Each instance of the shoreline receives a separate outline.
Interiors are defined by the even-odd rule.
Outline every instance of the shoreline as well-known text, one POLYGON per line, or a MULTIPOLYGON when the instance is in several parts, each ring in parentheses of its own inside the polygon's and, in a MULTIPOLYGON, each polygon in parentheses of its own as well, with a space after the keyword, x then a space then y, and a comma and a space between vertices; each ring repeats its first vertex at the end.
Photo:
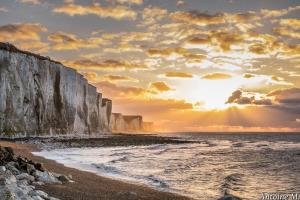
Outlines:
POLYGON ((53 172, 69 175, 72 175, 74 183, 66 183, 62 185, 48 185, 38 186, 38 189, 42 190, 54 197, 65 200, 92 200, 96 199, 111 200, 126 200, 130 199, 149 200, 192 200, 191 198, 179 195, 179 194, 161 191, 158 190, 146 185, 130 183, 125 181, 106 177, 91 172, 83 171, 73 168, 64 166, 64 165, 56 162, 56 161, 33 155, 32 152, 37 152, 42 150, 37 145, 31 144, 22 144, 10 141, 0 140, 0 145, 12 147, 17 155, 20 155, 44 164, 45 168, 53 172))

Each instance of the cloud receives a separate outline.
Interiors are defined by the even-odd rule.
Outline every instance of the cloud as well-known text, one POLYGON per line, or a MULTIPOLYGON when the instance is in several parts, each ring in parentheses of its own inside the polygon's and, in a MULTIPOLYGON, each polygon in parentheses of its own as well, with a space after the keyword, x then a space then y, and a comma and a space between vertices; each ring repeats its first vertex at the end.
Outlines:
POLYGON ((116 0, 118 3, 123 4, 134 4, 139 5, 143 4, 143 0, 116 0))
POLYGON ((161 9, 163 8, 150 6, 145 8, 144 9, 142 15, 143 20, 143 24, 148 25, 153 24, 167 17, 168 11, 165 9, 161 9))
POLYGON ((262 16, 266 18, 278 17, 289 14, 290 12, 300 10, 300 6, 296 6, 294 7, 289 7, 286 9, 271 10, 269 9, 261 9, 261 11, 260 11, 262 16))
POLYGON ((96 15, 102 18, 106 18, 108 17, 119 20, 124 19, 136 20, 137 14, 135 11, 128 7, 119 5, 113 6, 102 6, 98 3, 95 3, 87 6, 74 4, 72 1, 71 3, 67 3, 64 5, 60 7, 55 8, 52 12, 66 14, 70 16, 81 15, 87 15, 91 14, 96 15))
POLYGON ((197 48, 202 47, 203 50, 207 49, 207 48, 213 46, 211 45, 217 46, 223 51, 227 51, 231 50, 231 46, 243 43, 245 40, 245 36, 242 34, 231 32, 229 32, 222 30, 218 31, 212 31, 208 32, 206 36, 202 37, 194 37, 190 39, 185 42, 185 46, 188 48, 197 48))
POLYGON ((140 41, 154 41, 154 37, 153 39, 154 34, 150 32, 127 32, 125 33, 118 33, 117 36, 118 37, 121 39, 121 43, 135 42, 140 41))
POLYGON ((116 70, 135 69, 145 69, 146 67, 138 64, 126 61, 121 61, 115 60, 109 59, 111 60, 105 60, 101 62, 93 60, 87 59, 83 59, 85 60, 69 61, 65 61, 64 63, 68 66, 74 68, 78 70, 88 70, 86 69, 93 70, 116 70))
POLYGON ((99 45, 103 44, 103 45, 108 43, 108 41, 104 40, 101 38, 95 37, 84 39, 76 38, 78 37, 73 34, 70 34, 62 32, 58 32, 48 36, 48 40, 54 43, 53 48, 55 50, 76 50, 84 48, 88 49, 93 48, 97 48, 100 46, 99 45))
POLYGON ((225 17, 227 21, 227 22, 232 23, 246 23, 250 21, 255 21, 260 19, 260 18, 255 12, 249 11, 250 12, 240 13, 235 13, 233 14, 229 13, 225 13, 225 17))
POLYGON ((165 73, 166 78, 167 77, 178 78, 192 78, 193 76, 194 75, 187 73, 183 72, 179 72, 171 71, 173 72, 169 72, 165 73))
POLYGON ((121 81, 136 81, 136 79, 130 78, 132 77, 117 75, 105 75, 104 78, 105 79, 112 82, 121 81))
POLYGON ((130 77, 118 75, 109 75, 101 76, 97 73, 96 72, 84 71, 80 71, 80 72, 86 79, 92 83, 96 83, 108 81, 109 82, 129 81, 134 81, 136 82, 137 80, 130 77))
POLYGON ((201 13, 197 11, 184 12, 182 11, 178 11, 173 13, 172 14, 171 12, 170 17, 173 21, 180 22, 202 26, 215 25, 223 24, 225 23, 224 14, 218 14, 212 15, 204 13, 201 13))
POLYGON ((29 41, 31 42, 25 41, 21 41, 17 42, 18 49, 19 48, 25 50, 34 51, 32 52, 39 53, 45 53, 49 51, 50 47, 48 43, 37 40, 38 41, 29 41))
POLYGON ((150 84, 150 88, 160 92, 164 92, 172 90, 165 82, 154 82, 150 84))
POLYGON ((227 104, 234 103, 244 105, 263 105, 272 105, 272 100, 267 98, 256 99, 256 97, 254 96, 243 96, 243 92, 241 90, 237 90, 232 93, 232 94, 228 99, 226 103, 227 104))
POLYGON ((216 80, 221 79, 229 79, 233 77, 229 74, 221 73, 210 73, 212 74, 207 74, 203 76, 202 75, 202 79, 216 80))
POLYGON ((41 4, 41 1, 39 0, 17 0, 18 2, 23 3, 33 4, 36 5, 41 4))
POLYGON ((133 52, 143 52, 143 48, 139 45, 135 45, 124 43, 126 44, 120 44, 120 45, 116 47, 104 48, 103 51, 105 52, 116 53, 133 52))
POLYGON ((269 93, 267 96, 272 97, 274 97, 276 102, 281 103, 279 104, 292 105, 296 105, 300 106, 300 88, 290 88, 288 89, 276 90, 269 93))
POLYGON ((0 6, 0 12, 8 12, 7 8, 6 8, 2 6, 0 6))
POLYGON ((282 26, 286 26, 290 27, 294 29, 300 29, 300 19, 297 19, 289 18, 287 19, 281 19, 279 20, 279 24, 282 26))
POLYGON ((24 23, 24 24, 19 23, 17 24, 9 24, 1 26, 0 27, 0 40, 3 41, 8 41, 12 42, 20 40, 24 40, 36 41, 40 40, 40 36, 39 34, 43 32, 47 32, 47 28, 39 24, 24 23))
POLYGON ((257 44, 253 44, 248 47, 249 51, 256 54, 264 55, 268 53, 269 51, 268 46, 264 45, 266 44, 259 43, 255 43, 257 44))
POLYGON ((174 60, 178 58, 184 58, 188 60, 189 61, 194 60, 192 61, 197 61, 199 62, 205 58, 205 56, 201 54, 194 54, 190 53, 187 49, 179 47, 175 48, 171 48, 157 49, 148 49, 147 52, 150 57, 161 57, 165 58, 169 60, 174 60))
POLYGON ((177 6, 181 6, 185 4, 185 1, 181 0, 177 0, 176 5, 177 6))
POLYGON ((253 74, 246 73, 248 74, 244 74, 243 77, 246 78, 251 78, 255 77, 255 75, 253 74))
POLYGON ((300 33, 299 31, 295 31, 291 29, 289 29, 286 27, 277 27, 279 28, 274 28, 273 31, 275 33, 282 36, 292 37, 293 38, 300 39, 300 33))
POLYGON ((129 86, 125 86, 117 85, 117 84, 106 81, 102 81, 94 84, 98 89, 100 93, 101 92, 106 96, 109 98, 116 99, 120 98, 121 99, 135 97, 133 98, 138 98, 138 96, 141 96, 147 93, 148 92, 146 89, 138 87, 129 86))
POLYGON ((212 42, 212 38, 208 36, 204 36, 206 37, 195 37, 191 39, 188 40, 187 43, 193 45, 197 45, 210 44, 212 42))

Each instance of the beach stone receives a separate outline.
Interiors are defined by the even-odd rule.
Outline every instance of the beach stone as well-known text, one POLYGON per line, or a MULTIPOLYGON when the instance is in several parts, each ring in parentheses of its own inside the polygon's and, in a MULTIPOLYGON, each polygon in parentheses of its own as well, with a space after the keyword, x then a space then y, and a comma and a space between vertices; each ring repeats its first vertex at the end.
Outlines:
POLYGON ((25 178, 25 180, 33 182, 35 179, 34 177, 26 173, 21 173, 23 174, 20 174, 16 176, 17 180, 24 180, 25 178))
POLYGON ((8 163, 4 166, 9 170, 15 175, 20 174, 20 172, 16 167, 16 163, 12 161, 8 163))
POLYGON ((17 182, 16 178, 13 174, 9 173, 3 173, 5 174, 0 174, 0 185, 6 185, 15 184, 17 182))
POLYGON ((70 181, 68 177, 64 175, 60 175, 58 178, 59 181, 64 182, 69 182, 70 181))
POLYGON ((43 198, 44 199, 48 199, 48 194, 40 190, 37 190, 33 191, 29 194, 32 196, 38 196, 43 198))
POLYGON ((33 160, 29 160, 28 163, 34 166, 35 169, 43 172, 45 171, 45 169, 42 163, 31 161, 33 160))
POLYGON ((0 166, 0 173, 2 173, 6 171, 6 167, 4 166, 0 166))
POLYGON ((42 163, 35 163, 34 165, 35 169, 43 172, 45 171, 45 169, 42 163))
POLYGON ((0 187, 0 194, 1 200, 16 200, 15 194, 6 187, 0 187))
POLYGON ((40 181, 36 181, 31 184, 36 185, 40 186, 45 184, 44 183, 40 181))
POLYGON ((39 196, 31 196, 32 200, 43 200, 45 199, 39 196))
POLYGON ((38 181, 40 181, 51 184, 61 184, 61 183, 51 172, 45 171, 43 172, 36 170, 33 174, 38 181))
POLYGON ((9 162, 14 160, 14 153, 12 148, 10 147, 0 147, 0 165, 4 165, 9 162))

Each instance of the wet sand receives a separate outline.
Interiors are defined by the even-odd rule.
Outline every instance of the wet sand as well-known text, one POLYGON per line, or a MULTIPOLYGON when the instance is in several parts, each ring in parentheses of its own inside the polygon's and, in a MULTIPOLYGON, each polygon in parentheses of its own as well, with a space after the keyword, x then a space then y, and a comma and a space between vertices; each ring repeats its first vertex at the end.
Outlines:
POLYGON ((68 183, 61 185, 51 185, 37 186, 42 190, 54 197, 64 200, 189 200, 190 198, 185 197, 174 194, 173 193, 161 192, 145 186, 128 183, 99 176, 93 173, 81 171, 73 168, 66 167, 54 161, 37 156, 35 156, 30 152, 39 151, 37 146, 29 144, 23 144, 7 141, 0 140, 0 145, 12 147, 17 155, 20 155, 44 164, 45 168, 53 172, 68 175, 72 175, 74 183, 68 183))

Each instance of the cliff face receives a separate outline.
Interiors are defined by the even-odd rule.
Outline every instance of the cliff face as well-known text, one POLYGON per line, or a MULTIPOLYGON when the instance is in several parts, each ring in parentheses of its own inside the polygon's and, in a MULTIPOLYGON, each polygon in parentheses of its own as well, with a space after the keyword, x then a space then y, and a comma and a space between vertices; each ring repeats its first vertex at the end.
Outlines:
POLYGON ((95 87, 89 84, 85 78, 74 70, 63 65, 48 58, 21 51, 8 44, 0 43, 0 134, 7 136, 25 134, 29 135, 74 134, 78 133, 83 134, 100 134, 104 132, 110 132, 110 123, 112 104, 110 100, 102 98, 102 94, 97 92, 95 87))
POLYGON ((142 116, 136 115, 123 115, 120 113, 112 113, 111 118, 111 127, 112 131, 118 131, 123 132, 121 131, 130 132, 143 131, 143 121, 142 116))

